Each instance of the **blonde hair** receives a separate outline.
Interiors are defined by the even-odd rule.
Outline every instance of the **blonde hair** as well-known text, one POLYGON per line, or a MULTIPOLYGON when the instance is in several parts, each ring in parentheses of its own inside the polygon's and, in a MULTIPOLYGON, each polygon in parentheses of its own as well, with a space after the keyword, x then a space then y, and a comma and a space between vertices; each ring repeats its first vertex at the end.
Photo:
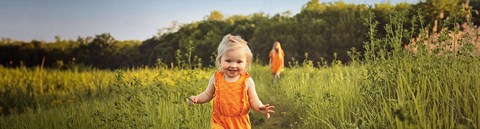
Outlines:
POLYGON ((271 50, 273 53, 274 54, 282 54, 283 50, 279 41, 275 41, 273 45, 272 50, 271 50), (277 51, 274 50, 277 48, 278 45, 278 52, 278 53, 277 52, 277 51))
POLYGON ((222 56, 227 52, 233 49, 240 49, 244 51, 246 55, 247 59, 245 71, 249 68, 253 57, 252 53, 250 49, 247 44, 249 44, 239 36, 234 36, 230 34, 226 34, 228 35, 224 36, 218 47, 216 60, 215 63, 218 69, 221 69, 220 63, 221 59, 222 56))

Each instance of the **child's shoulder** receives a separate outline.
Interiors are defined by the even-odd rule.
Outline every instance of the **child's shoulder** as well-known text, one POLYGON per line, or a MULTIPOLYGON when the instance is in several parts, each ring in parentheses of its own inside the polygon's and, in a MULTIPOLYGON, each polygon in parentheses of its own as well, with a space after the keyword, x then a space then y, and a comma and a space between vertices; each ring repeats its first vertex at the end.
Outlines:
POLYGON ((245 79, 245 83, 248 87, 249 86, 253 84, 254 84, 254 82, 253 78, 249 77, 248 77, 245 79))
POLYGON ((215 75, 215 73, 211 75, 209 81, 210 83, 215 82, 216 73, 215 75))

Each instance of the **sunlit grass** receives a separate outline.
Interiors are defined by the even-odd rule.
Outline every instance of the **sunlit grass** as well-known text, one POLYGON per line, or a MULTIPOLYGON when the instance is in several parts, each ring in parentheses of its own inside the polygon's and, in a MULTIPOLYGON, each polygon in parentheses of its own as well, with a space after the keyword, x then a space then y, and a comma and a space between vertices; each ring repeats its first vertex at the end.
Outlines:
MULTIPOLYGON (((346 66, 338 64, 327 67, 304 66, 288 68, 282 73, 282 77, 278 82, 274 82, 267 66, 254 65, 250 72, 256 84, 257 91, 264 103, 269 103, 277 107, 277 112, 272 119, 267 120, 260 114, 251 111, 252 125, 256 128, 269 123, 275 123, 273 128, 353 128, 357 127, 368 128, 376 127, 381 128, 411 128, 422 127, 427 128, 444 127, 448 128, 467 127, 476 127, 478 122, 478 87, 479 83, 478 76, 479 69, 470 66, 478 64, 478 60, 450 61, 443 63, 432 63, 440 59, 432 58, 408 60, 393 67, 376 67, 379 73, 383 70, 395 70, 392 71, 374 74, 378 82, 371 82, 368 77, 372 75, 363 64, 353 64, 346 66)), ((49 77, 43 81, 50 83, 71 79, 71 87, 78 87, 67 92, 56 88, 53 92, 45 92, 44 96, 34 95, 40 99, 35 105, 22 105, 29 107, 26 111, 1 116, 2 128, 122 128, 128 127, 137 128, 210 128, 211 104, 197 105, 188 108, 184 97, 203 91, 213 69, 198 69, 194 70, 172 69, 137 69, 135 70, 105 71, 95 71, 80 73, 74 73, 70 71, 45 71, 57 74, 56 79, 49 77), (75 94, 75 90, 83 92, 90 88, 97 89, 96 94, 75 94), (82 99, 73 102, 61 101, 56 106, 51 104, 56 100, 65 100, 73 97, 82 99), (112 80, 103 85, 95 74, 101 74, 104 80, 112 80), (96 96, 104 98, 97 100, 96 96), (108 90, 115 87, 114 91, 108 90), (75 74, 85 74, 80 76, 75 74)), ((13 78, 35 73, 35 69, 3 69, 12 72, 8 81, 15 82, 13 78)), ((25 80, 16 89, 20 91, 28 91, 26 85, 33 82, 25 80)), ((16 98, 17 103, 29 101, 16 98)), ((3 89, 12 88, 13 86, 5 87, 3 89)), ((394 65, 388 63, 384 65, 394 65)))

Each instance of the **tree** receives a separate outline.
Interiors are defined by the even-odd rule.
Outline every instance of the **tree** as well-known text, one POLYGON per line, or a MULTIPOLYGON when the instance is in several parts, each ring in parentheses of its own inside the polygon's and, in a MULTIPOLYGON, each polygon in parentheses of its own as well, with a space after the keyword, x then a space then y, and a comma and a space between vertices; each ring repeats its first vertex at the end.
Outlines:
POLYGON ((94 49, 100 49, 105 48, 112 44, 112 43, 116 41, 115 40, 110 34, 111 33, 102 33, 104 34, 96 35, 95 37, 91 43, 89 44, 92 46, 97 48, 94 49))
POLYGON ((224 16, 220 11, 215 10, 211 12, 211 13, 207 18, 207 20, 218 21, 223 20, 224 16))
POLYGON ((320 12, 324 10, 325 10, 325 6, 321 5, 318 0, 312 0, 306 4, 302 7, 302 11, 315 11, 320 12))

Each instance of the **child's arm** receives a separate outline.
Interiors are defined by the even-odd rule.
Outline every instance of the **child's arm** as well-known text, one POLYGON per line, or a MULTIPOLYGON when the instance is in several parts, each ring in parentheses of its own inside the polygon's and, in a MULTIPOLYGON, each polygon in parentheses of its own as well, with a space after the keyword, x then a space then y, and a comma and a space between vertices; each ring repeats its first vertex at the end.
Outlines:
POLYGON ((215 81, 214 76, 213 74, 210 78, 208 85, 205 91, 201 93, 196 96, 190 96, 189 99, 189 104, 202 104, 210 101, 213 97, 213 95, 215 91, 214 83, 215 81))
POLYGON ((283 70, 284 66, 284 62, 285 64, 284 59, 285 54, 283 50, 282 52, 282 56, 280 56, 281 58, 281 66, 282 70, 281 68, 282 72, 284 69, 283 70))
POLYGON ((269 67, 271 67, 272 55, 272 51, 270 51, 269 56, 269 67))
POLYGON ((273 108, 274 110, 274 106, 271 106, 268 104, 265 105, 260 101, 255 89, 255 85, 253 80, 252 78, 248 78, 246 81, 246 83, 248 87, 247 91, 249 99, 249 102, 251 106, 254 110, 262 113, 263 114, 268 118, 270 117, 270 114, 268 113, 274 113, 273 108))

